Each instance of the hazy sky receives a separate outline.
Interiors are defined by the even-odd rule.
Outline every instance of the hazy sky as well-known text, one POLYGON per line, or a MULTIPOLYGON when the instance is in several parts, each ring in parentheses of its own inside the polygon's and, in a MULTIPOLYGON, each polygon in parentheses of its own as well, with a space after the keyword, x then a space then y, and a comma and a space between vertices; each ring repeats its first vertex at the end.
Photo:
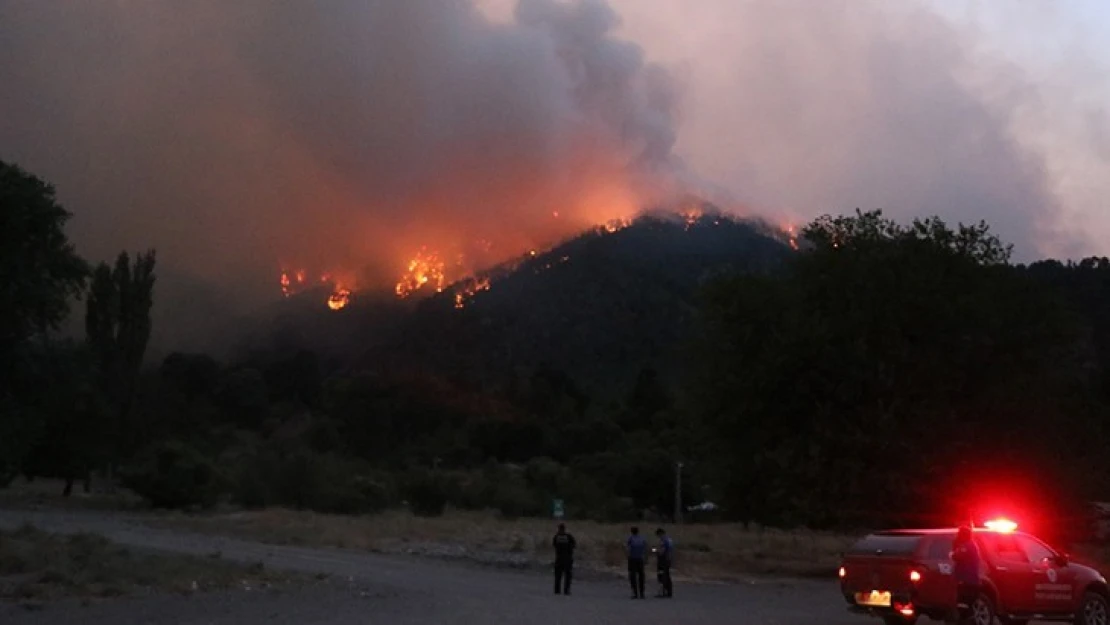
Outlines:
MULTIPOLYGON (((1110 253, 1110 209, 1103 206, 1110 188, 1110 31, 1110 4, 1097 0, 900 0, 896 3, 874 0, 610 0, 623 21, 618 33, 642 45, 647 57, 672 69, 684 84, 676 152, 698 172, 723 185, 758 211, 790 211, 805 218, 816 213, 878 207, 900 217, 935 213, 956 220, 987 220, 1016 245, 1019 258, 1110 253)), ((479 0, 487 11, 504 19, 514 0, 479 0)))
POLYGON ((420 244, 469 255, 492 241, 494 255, 508 255, 684 188, 714 193, 739 210, 801 220, 823 213, 880 208, 899 218, 937 214, 954 221, 986 220, 1016 248, 1018 259, 1110 253, 1110 128, 1107 113, 1110 91, 1110 10, 1097 0, 589 0, 570 4, 551 0, 442 0, 336 0, 315 4, 293 0, 98 0, 94 2, 0 0, 0 159, 16 161, 53 182, 75 216, 70 229, 82 252, 97 260, 122 248, 158 247, 166 284, 189 284, 213 294, 241 291, 244 303, 275 294, 277 268, 287 263, 394 276, 420 244))

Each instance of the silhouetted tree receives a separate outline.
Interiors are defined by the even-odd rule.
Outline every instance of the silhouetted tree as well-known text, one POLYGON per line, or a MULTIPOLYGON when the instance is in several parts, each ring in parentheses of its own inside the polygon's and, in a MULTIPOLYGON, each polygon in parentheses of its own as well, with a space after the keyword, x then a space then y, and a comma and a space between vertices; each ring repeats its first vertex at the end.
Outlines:
POLYGON ((134 450, 135 440, 125 440, 125 435, 137 432, 130 420, 140 370, 151 332, 151 310, 153 303, 155 252, 151 251, 137 255, 133 263, 126 252, 121 253, 113 268, 102 262, 95 270, 89 294, 86 313, 86 337, 95 357, 100 374, 102 388, 115 409, 116 417, 104 426, 113 434, 112 439, 117 443, 109 461, 109 471, 122 452, 134 450))
POLYGON ((1062 300, 1007 264, 1008 249, 983 226, 950 229, 936 218, 901 226, 875 212, 818 220, 804 230, 810 251, 799 254, 783 277, 733 277, 716 281, 706 292, 698 372, 690 393, 716 433, 714 457, 728 460, 722 471, 733 513, 749 521, 833 525, 892 520, 915 505, 920 511, 944 509, 954 475, 967 485, 990 472, 1039 460, 1052 468, 1051 455, 1066 450, 1083 467, 1106 430, 1088 416, 1092 391, 1083 328, 1062 300), (875 501, 901 501, 901 510, 883 510, 875 501))
POLYGON ((27 363, 29 356, 27 340, 36 334, 56 329, 69 312, 69 298, 81 296, 89 266, 77 255, 64 232, 64 224, 71 215, 56 201, 54 187, 14 164, 0 161, 0 486, 8 483, 33 445, 34 437, 42 432, 41 417, 28 408, 39 383, 28 374, 27 363))

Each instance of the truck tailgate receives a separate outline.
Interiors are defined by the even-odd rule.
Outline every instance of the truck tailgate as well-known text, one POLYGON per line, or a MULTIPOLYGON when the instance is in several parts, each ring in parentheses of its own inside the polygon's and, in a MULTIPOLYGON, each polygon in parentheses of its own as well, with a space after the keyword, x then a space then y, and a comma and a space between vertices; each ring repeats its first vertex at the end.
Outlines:
POLYGON ((895 600, 907 597, 913 592, 913 584, 909 575, 914 568, 915 560, 898 556, 852 556, 844 560, 843 566, 845 570, 844 589, 852 594, 857 605, 872 607, 890 607, 895 600))

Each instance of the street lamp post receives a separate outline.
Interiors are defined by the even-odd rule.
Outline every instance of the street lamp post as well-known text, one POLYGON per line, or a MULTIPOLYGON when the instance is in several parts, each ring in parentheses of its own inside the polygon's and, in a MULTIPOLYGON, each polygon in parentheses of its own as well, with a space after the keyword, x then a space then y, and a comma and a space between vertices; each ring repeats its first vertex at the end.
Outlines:
POLYGON ((680 461, 676 463, 675 503, 675 510, 674 515, 675 523, 682 523, 682 509, 681 486, 681 471, 683 467, 683 463, 680 461))

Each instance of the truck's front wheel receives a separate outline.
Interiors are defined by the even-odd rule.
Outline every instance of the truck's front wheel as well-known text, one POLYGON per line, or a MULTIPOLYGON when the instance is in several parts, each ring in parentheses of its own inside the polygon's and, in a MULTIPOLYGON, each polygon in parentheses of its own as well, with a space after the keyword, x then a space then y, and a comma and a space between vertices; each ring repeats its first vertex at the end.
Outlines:
POLYGON ((1110 607, 1105 597, 1099 593, 1093 592, 1087 592, 1084 596, 1079 612, 1075 620, 1076 625, 1110 625, 1110 607))

